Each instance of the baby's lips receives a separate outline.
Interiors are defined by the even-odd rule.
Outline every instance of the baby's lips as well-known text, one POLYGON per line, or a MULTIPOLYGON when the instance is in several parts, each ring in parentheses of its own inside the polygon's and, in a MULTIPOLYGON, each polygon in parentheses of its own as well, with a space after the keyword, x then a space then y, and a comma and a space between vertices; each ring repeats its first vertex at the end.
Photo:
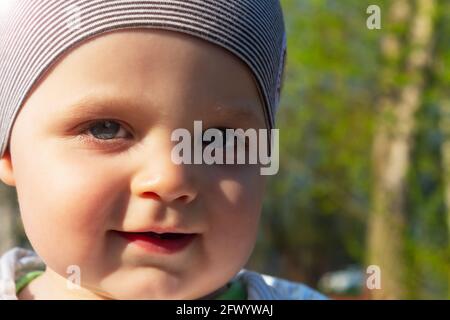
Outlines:
POLYGON ((195 234, 198 232, 193 232, 190 230, 185 229, 187 228, 171 227, 159 227, 155 226, 153 227, 149 227, 136 230, 129 230, 131 231, 125 230, 119 230, 119 232, 130 233, 137 233, 135 234, 144 233, 152 233, 161 235, 162 234, 195 234))
POLYGON ((145 236, 156 237, 161 239, 172 240, 179 239, 183 237, 191 236, 195 236, 197 234, 195 233, 178 233, 180 232, 174 233, 167 233, 169 232, 161 233, 150 232, 152 231, 148 232, 141 232, 125 233, 125 234, 141 236, 145 236))
POLYGON ((152 232, 118 232, 119 236, 150 253, 161 254, 172 254, 180 251, 187 247, 199 234, 193 233, 162 233, 160 234, 152 232))

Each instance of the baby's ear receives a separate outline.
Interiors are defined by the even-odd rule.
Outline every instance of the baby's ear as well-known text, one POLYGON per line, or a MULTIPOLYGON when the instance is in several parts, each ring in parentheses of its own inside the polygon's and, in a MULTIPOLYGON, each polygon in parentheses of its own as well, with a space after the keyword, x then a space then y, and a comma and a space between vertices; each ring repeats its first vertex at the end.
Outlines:
POLYGON ((15 181, 14 177, 12 164, 10 151, 8 146, 3 156, 0 159, 0 180, 4 182, 6 184, 10 186, 15 186, 15 181))

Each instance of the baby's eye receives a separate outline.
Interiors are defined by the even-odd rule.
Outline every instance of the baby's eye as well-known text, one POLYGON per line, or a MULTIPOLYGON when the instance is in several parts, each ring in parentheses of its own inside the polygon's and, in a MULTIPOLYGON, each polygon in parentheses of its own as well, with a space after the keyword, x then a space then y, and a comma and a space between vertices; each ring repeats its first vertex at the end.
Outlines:
POLYGON ((91 135, 97 139, 102 140, 107 140, 123 138, 127 138, 129 135, 128 133, 118 122, 110 120, 102 120, 96 122, 92 125, 87 130, 91 135))
POLYGON ((229 160, 232 160, 231 164, 240 162, 243 159, 245 163, 246 155, 249 150, 249 145, 244 132, 242 129, 237 129, 218 127, 210 128, 204 132, 202 142, 206 152, 207 148, 211 156, 220 161, 220 163, 230 163, 229 160))
POLYGON ((226 130, 231 128, 225 128, 219 127, 217 128, 211 128, 207 130, 212 137, 209 139, 204 139, 203 141, 203 145, 206 146, 215 143, 216 146, 217 144, 216 139, 219 139, 220 136, 221 143, 220 147, 224 148, 228 148, 232 146, 233 144, 233 140, 234 136, 232 135, 227 135, 226 130), (204 141, 206 140, 211 140, 209 141, 204 141))

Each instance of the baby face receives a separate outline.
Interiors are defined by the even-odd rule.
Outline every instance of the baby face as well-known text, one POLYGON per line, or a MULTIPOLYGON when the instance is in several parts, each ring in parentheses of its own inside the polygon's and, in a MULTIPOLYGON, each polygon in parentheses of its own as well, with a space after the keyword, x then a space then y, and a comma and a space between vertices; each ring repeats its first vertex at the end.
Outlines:
POLYGON ((170 139, 174 129, 185 128, 192 132, 194 120, 202 120, 204 130, 211 128, 265 129, 264 116, 256 85, 249 70, 240 60, 220 47, 180 33, 158 30, 116 31, 91 40, 66 55, 34 89, 15 122, 10 141, 10 149, 1 161, 10 163, 10 170, 3 164, 1 176, 4 182, 16 186, 21 213, 26 233, 33 247, 46 264, 45 287, 61 296, 128 299, 197 299, 222 287, 245 265, 253 249, 257 234, 264 188, 264 179, 257 165, 177 165, 170 158, 175 143, 170 139), (125 236, 130 232, 168 229, 195 235, 182 247, 163 250, 125 236), (81 289, 67 289, 66 282, 69 266, 79 266, 81 289))

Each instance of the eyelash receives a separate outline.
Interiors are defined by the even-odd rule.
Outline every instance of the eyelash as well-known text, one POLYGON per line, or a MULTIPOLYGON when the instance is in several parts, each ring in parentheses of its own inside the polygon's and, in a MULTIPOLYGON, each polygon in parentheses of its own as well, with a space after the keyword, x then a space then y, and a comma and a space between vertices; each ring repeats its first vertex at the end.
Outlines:
POLYGON ((114 144, 115 145, 120 144, 125 140, 129 140, 131 135, 127 129, 118 121, 110 119, 104 119, 100 120, 93 121, 86 125, 78 136, 80 140, 84 143, 92 143, 98 145, 110 145, 114 144), (108 123, 119 124, 119 133, 121 129, 126 130, 128 138, 116 138, 106 139, 96 138, 90 131, 96 126, 100 124, 108 123), (120 140, 122 142, 117 142, 120 140))
MULTIPOLYGON (((96 120, 91 122, 84 126, 84 128, 78 136, 80 141, 84 143, 93 144, 103 146, 107 145, 122 146, 126 141, 124 140, 129 140, 131 135, 128 130, 125 129, 123 125, 118 121, 110 119, 103 119, 101 120, 96 120), (121 128, 122 129, 126 130, 128 136, 127 138, 117 138, 105 139, 97 138, 90 132, 96 125, 108 122, 120 125, 119 133, 121 128)), ((234 128, 222 127, 211 127, 218 130, 222 132, 223 137, 223 141, 225 145, 227 144, 226 133, 226 129, 232 129, 234 128)), ((214 140, 210 142, 206 141, 203 142, 204 146, 206 146, 213 142, 214 140)))

